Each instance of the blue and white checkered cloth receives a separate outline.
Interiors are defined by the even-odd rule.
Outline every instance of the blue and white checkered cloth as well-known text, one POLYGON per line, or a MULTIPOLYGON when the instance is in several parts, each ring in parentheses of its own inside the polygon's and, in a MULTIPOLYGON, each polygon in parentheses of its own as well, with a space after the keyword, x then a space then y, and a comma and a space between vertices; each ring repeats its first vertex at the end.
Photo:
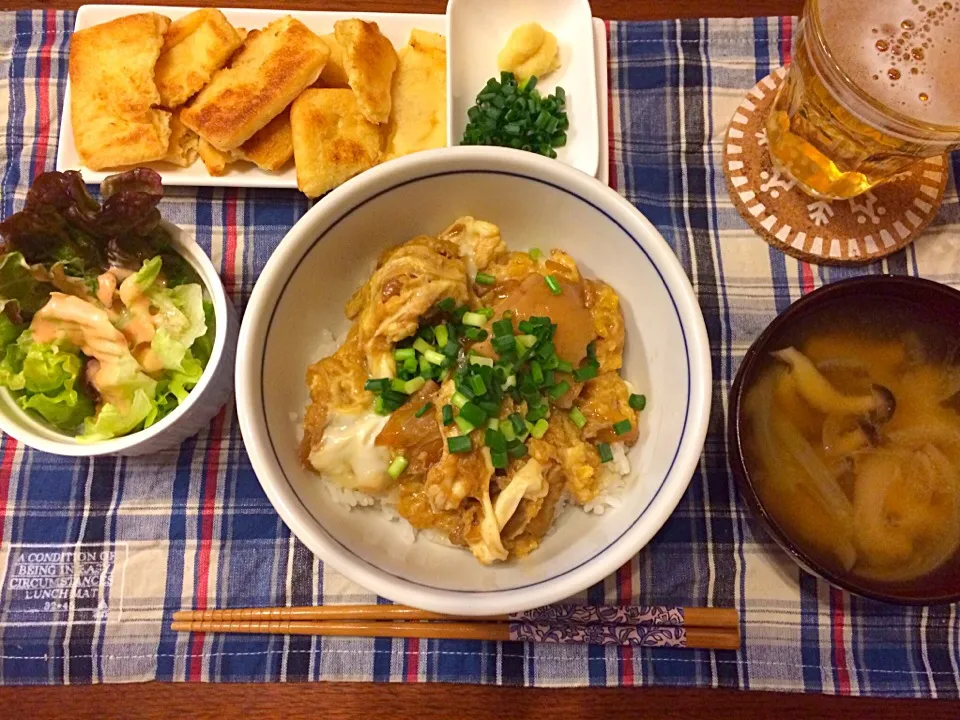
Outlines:
MULTIPOLYGON (((943 210, 917 244, 862 271, 812 267, 771 250, 743 222, 729 201, 720 165, 725 126, 746 90, 788 57, 792 20, 760 19, 609 24, 611 183, 655 223, 679 256, 699 296, 713 347, 714 410, 704 456, 684 500, 651 545, 613 576, 584 593, 589 601, 734 606, 743 614, 743 646, 741 652, 659 651, 458 641, 180 635, 168 629, 172 612, 183 607, 256 606, 376 601, 372 595, 325 566, 291 535, 262 493, 245 454, 232 404, 203 433, 164 455, 143 459, 63 459, 30 450, 5 437, 0 446, 0 682, 9 684, 160 680, 262 681, 303 680, 443 681, 519 685, 642 685, 711 686, 871 695, 957 697, 960 690, 960 623, 956 607, 901 609, 851 597, 802 572, 761 533, 736 495, 725 453, 727 390, 747 346, 777 313, 813 287, 859 271, 914 274, 960 283, 960 216, 956 184, 960 161, 955 155, 943 210)), ((0 206, 4 216, 20 208, 33 175, 53 168, 73 14, 36 11, 0 14, 0 206)), ((241 310, 261 268, 286 231, 308 208, 297 191, 170 188, 162 207, 165 216, 194 234, 212 258, 241 310)))

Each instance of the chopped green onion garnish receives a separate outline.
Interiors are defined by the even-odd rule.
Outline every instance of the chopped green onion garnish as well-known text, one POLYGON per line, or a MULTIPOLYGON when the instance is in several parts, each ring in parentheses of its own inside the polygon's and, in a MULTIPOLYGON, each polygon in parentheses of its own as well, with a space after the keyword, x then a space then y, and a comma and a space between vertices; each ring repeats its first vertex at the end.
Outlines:
POLYGON ((496 469, 502 469, 508 466, 508 453, 504 450, 502 451, 491 451, 491 464, 496 469))
POLYGON ((543 385, 544 381, 544 373, 540 364, 536 361, 532 361, 530 364, 530 370, 532 379, 537 386, 543 385))
POLYGON ((445 361, 445 357, 436 351, 431 349, 426 352, 423 355, 426 360, 433 365, 442 365, 445 361))
POLYGON ((390 387, 391 383, 391 379, 387 378, 380 378, 378 379, 368 379, 364 385, 364 389, 371 392, 378 393, 382 392, 390 387))
POLYGON ((470 377, 471 388, 476 395, 482 395, 486 393, 487 389, 486 385, 483 379, 480 375, 474 375, 470 377))
POLYGON ((573 368, 572 364, 566 361, 560 360, 557 364, 556 370, 560 372, 569 373, 573 373, 573 368))
POLYGON ((397 378, 391 379, 391 388, 395 391, 403 393, 408 394, 405 388, 406 384, 404 380, 397 378))
POLYGON ((535 438, 539 439, 542 438, 549 428, 549 422, 544 419, 539 419, 530 430, 530 434, 535 438))
POLYGON ((515 387, 517 382, 516 379, 516 375, 509 375, 501 386, 502 390, 506 390, 512 387, 515 387))
POLYGON ((521 458, 527 455, 528 449, 525 444, 521 443, 516 443, 516 444, 508 448, 508 453, 510 457, 517 458, 521 458))
POLYGON ((461 408, 469 402, 469 398, 466 397, 463 393, 459 392, 455 392, 451 398, 451 402, 456 408, 461 408))
POLYGON ((613 454, 610 445, 607 443, 602 442, 597 444, 597 449, 602 463, 606 463, 613 460, 613 454))
POLYGON ((521 335, 516 337, 516 342, 525 348, 529 348, 534 346, 537 342, 536 336, 532 335, 521 335))
POLYGON ((500 426, 499 429, 501 433, 505 438, 508 442, 512 441, 516 438, 516 434, 513 427, 512 423, 504 421, 500 426))
POLYGON ((492 343, 493 350, 499 354, 497 355, 502 355, 511 351, 515 348, 516 344, 515 338, 512 334, 493 338, 492 343))
POLYGON ((638 411, 644 411, 646 404, 646 399, 645 395, 641 394, 631 394, 628 401, 631 408, 638 411))
POLYGON ((442 415, 442 421, 444 426, 448 426, 454 422, 454 417, 453 408, 451 404, 447 404, 443 406, 441 411, 442 415))
POLYGON ((448 451, 453 454, 469 453, 472 449, 472 443, 470 438, 467 434, 455 437, 449 437, 447 440, 448 451))
POLYGON ((543 255, 542 251, 538 248, 531 248, 528 253, 532 260, 536 261, 540 259, 543 255))
POLYGON ((432 346, 422 338, 417 338, 413 346, 416 351, 422 354, 426 355, 427 353, 432 351, 435 352, 435 348, 432 346))
POLYGON ((487 339, 488 335, 487 331, 476 327, 467 327, 464 332, 464 334, 469 340, 482 342, 482 341, 487 339))
POLYGON ((375 397, 373 406, 374 412, 378 415, 385 415, 390 413, 386 410, 385 403, 383 397, 379 395, 375 397))
POLYGON ((387 472, 391 478, 396 479, 404 472, 410 462, 402 455, 397 455, 393 460, 388 467, 387 472))
POLYGON ((395 360, 400 361, 404 361, 410 358, 415 358, 415 350, 412 348, 405 348, 401 349, 395 349, 394 355, 395 360))
POLYGON ((550 389, 549 393, 552 398, 556 400, 560 398, 570 389, 570 384, 566 381, 562 381, 555 385, 550 389))
POLYGON ((526 425, 523 419, 517 412, 510 414, 509 419, 515 430, 517 435, 523 434, 527 430, 526 425))
POLYGON ((449 338, 449 333, 446 325, 439 325, 434 328, 434 331, 438 347, 443 348, 447 345, 449 338))
POLYGON ((408 395, 411 395, 417 392, 426 384, 426 380, 422 377, 416 377, 405 382, 403 391, 408 395))
POLYGON ((624 420, 617 422, 613 424, 613 429, 615 433, 619 436, 629 432, 631 428, 631 424, 629 420, 625 419, 624 420))
POLYGON ((482 327, 486 322, 486 317, 478 312, 468 312, 463 315, 462 322, 465 325, 476 327, 482 327))
POLYGON ((575 407, 569 413, 570 420, 575 424, 578 429, 582 429, 586 423, 587 419, 579 408, 575 407))
POLYGON ((482 285, 492 285, 496 282, 496 278, 492 275, 482 272, 478 272, 475 277, 475 283, 482 285))
POLYGON ((461 434, 466 435, 476 429, 474 425, 465 418, 458 416, 454 419, 455 423, 460 430, 461 434))
POLYGON ((486 412, 473 402, 466 402, 460 409, 460 414, 457 419, 464 419, 474 427, 478 426, 486 422, 488 416, 486 412))
POLYGON ((422 374, 432 373, 432 368, 431 364, 427 361, 425 357, 421 355, 419 361, 419 369, 422 374))
MULTIPOLYGON (((411 373, 417 372, 419 365, 417 360, 415 356, 406 358, 403 362, 403 368, 406 372, 411 373)), ((411 353, 415 352, 411 349, 411 353)))
POLYGON ((489 307, 482 307, 476 310, 477 313, 482 315, 488 320, 492 319, 494 315, 493 309, 489 307))
POLYGON ((499 430, 500 422, 498 418, 492 417, 488 420, 487 425, 488 429, 499 430))
POLYGON ((485 445, 495 451, 506 451, 506 439, 503 434, 496 430, 488 429, 485 434, 485 445))
POLYGON ((415 414, 416 419, 422 417, 433 408, 433 404, 430 402, 425 403, 415 414))
POLYGON ((532 333, 535 329, 535 325, 529 320, 521 320, 518 324, 518 328, 522 334, 528 334, 532 333))
POLYGON ((494 363, 492 359, 490 358, 478 355, 471 355, 469 358, 469 363, 473 365, 493 367, 494 363))
POLYGON ((552 275, 545 276, 545 281, 552 294, 557 295, 562 294, 562 289, 557 279, 552 275))
POLYGON ((495 337, 500 337, 514 334, 513 333, 513 325, 511 319, 502 319, 492 323, 492 329, 495 337))
POLYGON ((441 310, 445 312, 450 312, 454 310, 456 306, 455 300, 451 298, 446 298, 438 303, 437 302, 437 307, 441 310))
POLYGON ((596 364, 590 363, 574 371, 574 377, 577 382, 585 382, 598 376, 598 368, 596 364))

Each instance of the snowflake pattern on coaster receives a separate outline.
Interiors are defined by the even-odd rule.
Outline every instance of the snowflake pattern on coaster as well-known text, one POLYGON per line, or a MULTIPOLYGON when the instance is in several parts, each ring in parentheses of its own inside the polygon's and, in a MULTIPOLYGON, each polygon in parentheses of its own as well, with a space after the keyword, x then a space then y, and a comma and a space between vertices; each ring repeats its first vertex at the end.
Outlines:
POLYGON ((774 168, 768 152, 764 120, 787 69, 781 67, 760 81, 741 102, 729 124, 724 145, 724 174, 732 202, 749 225, 771 246, 796 258, 819 264, 861 264, 877 260, 906 246, 917 237, 935 216, 941 204, 948 174, 944 156, 924 159, 891 181, 850 200, 822 200, 811 197, 798 188, 795 182, 774 168))

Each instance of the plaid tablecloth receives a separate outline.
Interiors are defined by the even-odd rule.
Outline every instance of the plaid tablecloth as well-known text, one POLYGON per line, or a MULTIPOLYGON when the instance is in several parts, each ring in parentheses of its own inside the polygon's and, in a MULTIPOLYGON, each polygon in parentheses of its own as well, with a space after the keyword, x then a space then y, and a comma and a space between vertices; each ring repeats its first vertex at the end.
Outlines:
MULTIPOLYGON (((957 697, 960 684, 960 623, 956 607, 901 609, 852 598, 803 573, 760 533, 736 495, 724 451, 726 392, 747 345, 776 314, 806 291, 855 271, 811 267, 771 250, 745 226, 727 197, 720 165, 723 130, 745 91, 789 56, 791 19, 610 24, 611 183, 654 222, 675 250, 698 292, 713 347, 713 415, 703 460, 681 505, 647 549, 585 596, 591 601, 736 606, 745 620, 741 652, 661 651, 545 646, 504 643, 178 635, 168 630, 171 612, 185 606, 243 606, 375 601, 373 596, 318 561, 285 527, 261 491, 242 445, 232 404, 205 431, 172 452, 146 459, 64 460, 28 449, 4 437, 0 451, 0 683, 55 683, 149 680, 267 681, 300 679, 463 682, 538 685, 651 685, 714 686, 852 694, 957 697)), ((32 175, 53 167, 73 14, 38 11, 0 14, 0 131, 3 135, 0 201, 3 216, 21 206, 32 175)), ((170 188, 162 207, 166 217, 194 233, 213 259, 240 310, 261 268, 285 232, 308 207, 297 192, 170 188)), ((856 272, 917 274, 960 283, 960 219, 956 183, 960 161, 957 157, 940 217, 915 245, 882 263, 856 272)))

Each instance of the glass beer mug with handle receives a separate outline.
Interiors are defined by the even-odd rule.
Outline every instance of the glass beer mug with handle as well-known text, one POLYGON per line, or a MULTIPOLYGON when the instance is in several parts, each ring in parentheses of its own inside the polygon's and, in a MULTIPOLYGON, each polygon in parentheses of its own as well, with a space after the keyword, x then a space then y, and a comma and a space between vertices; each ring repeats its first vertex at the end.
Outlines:
POLYGON ((768 145, 775 167, 794 179, 809 195, 827 199, 851 198, 895 177, 919 159, 939 155, 960 147, 960 12, 960 0, 807 0, 796 38, 792 63, 765 122, 768 145))

